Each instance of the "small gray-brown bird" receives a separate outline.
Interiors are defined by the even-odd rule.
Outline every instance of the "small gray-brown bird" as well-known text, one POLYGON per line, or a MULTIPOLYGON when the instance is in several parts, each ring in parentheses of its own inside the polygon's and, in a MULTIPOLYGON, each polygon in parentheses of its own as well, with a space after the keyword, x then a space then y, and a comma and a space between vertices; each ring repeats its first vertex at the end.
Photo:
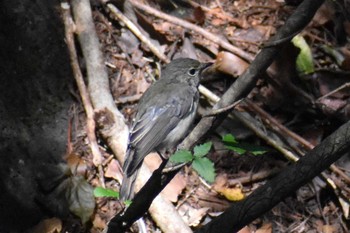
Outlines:
POLYGON ((133 196, 134 183, 138 174, 139 170, 146 155, 153 151, 162 151, 175 148, 181 139, 182 139, 189 133, 189 129, 195 118, 199 99, 199 93, 198 88, 202 71, 212 63, 200 63, 199 61, 187 58, 174 59, 161 72, 161 78, 151 86, 143 95, 139 102, 136 116, 130 131, 129 139, 129 143, 123 168, 124 176, 120 192, 120 200, 130 200, 133 196))

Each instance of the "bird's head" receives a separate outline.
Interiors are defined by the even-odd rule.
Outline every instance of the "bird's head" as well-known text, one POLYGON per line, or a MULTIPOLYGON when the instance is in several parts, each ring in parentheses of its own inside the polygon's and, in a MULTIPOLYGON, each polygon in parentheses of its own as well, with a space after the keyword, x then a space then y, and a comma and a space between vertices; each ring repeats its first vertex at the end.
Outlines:
POLYGON ((180 58, 174 60, 170 63, 162 70, 162 75, 161 73, 162 78, 165 78, 171 80, 176 80, 181 82, 185 82, 197 87, 199 84, 201 78, 202 72, 210 66, 213 64, 211 63, 201 63, 198 61, 193 59, 187 58, 180 58))

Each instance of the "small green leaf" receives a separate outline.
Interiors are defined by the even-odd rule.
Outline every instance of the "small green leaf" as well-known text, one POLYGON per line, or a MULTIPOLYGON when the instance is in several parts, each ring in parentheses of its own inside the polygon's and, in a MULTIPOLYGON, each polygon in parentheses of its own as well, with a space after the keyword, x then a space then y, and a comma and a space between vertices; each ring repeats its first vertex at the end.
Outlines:
POLYGON ((249 152, 253 154, 254 155, 261 155, 267 152, 268 150, 268 149, 262 146, 255 145, 244 143, 239 143, 238 146, 242 149, 244 149, 249 152))
POLYGON ((260 155, 265 153, 268 151, 267 148, 250 144, 244 143, 238 143, 235 138, 232 134, 227 134, 223 136, 223 139, 222 139, 226 148, 237 153, 241 155, 247 152, 249 152, 253 154, 254 155, 260 155))
POLYGON ((193 156, 190 151, 186 150, 180 150, 178 151, 170 157, 170 161, 172 162, 179 163, 189 162, 192 161, 193 157, 193 156))
POLYGON ((199 175, 205 179, 207 181, 211 183, 214 182, 215 178, 215 171, 213 162, 208 159, 209 158, 201 157, 196 157, 193 162, 192 165, 193 168, 197 171, 199 175))
POLYGON ((246 153, 247 150, 244 149, 240 147, 240 144, 236 143, 228 144, 228 143, 226 144, 225 142, 225 147, 229 150, 233 151, 239 154, 239 155, 243 155, 242 154, 246 153))
POLYGON ((212 144, 212 142, 207 142, 207 143, 199 145, 194 147, 194 156, 197 157, 203 157, 203 156, 207 155, 211 148, 212 144))
POLYGON ((309 46, 305 40, 303 36, 297 35, 292 39, 292 44, 293 42, 294 46, 300 49, 300 51, 297 57, 296 62, 297 70, 302 74, 309 74, 314 72, 314 66, 312 54, 311 50, 309 46))
POLYGON ((111 189, 109 189, 101 187, 96 187, 94 190, 94 196, 97 197, 110 197, 119 198, 119 193, 111 189))
POLYGON ((131 205, 132 201, 130 200, 125 200, 124 203, 126 207, 129 207, 131 205))
POLYGON ((227 134, 222 137, 223 142, 232 143, 238 143, 235 138, 232 134, 227 134))

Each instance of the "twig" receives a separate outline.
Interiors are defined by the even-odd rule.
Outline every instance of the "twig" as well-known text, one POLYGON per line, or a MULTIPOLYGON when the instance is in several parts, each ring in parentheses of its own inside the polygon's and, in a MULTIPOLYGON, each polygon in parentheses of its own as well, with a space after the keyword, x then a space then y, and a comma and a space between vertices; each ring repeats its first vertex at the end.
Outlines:
POLYGON ((71 1, 76 27, 76 31, 85 60, 87 69, 88 90, 95 112, 95 119, 99 127, 99 131, 119 161, 123 161, 127 145, 128 135, 128 129, 124 117, 115 106, 113 98, 110 92, 109 81, 107 71, 105 66, 103 54, 100 50, 100 45, 92 18, 92 14, 89 0, 73 0, 71 1))
POLYGON ((190 32, 195 32, 201 35, 211 41, 217 44, 223 48, 231 52, 248 61, 252 61, 255 57, 239 48, 232 45, 226 41, 200 27, 186 21, 170 15, 164 13, 151 7, 134 0, 130 0, 130 1, 133 5, 133 6, 150 14, 168 21, 169 22, 180 26, 189 29, 190 32))
POLYGON ((288 160, 296 162, 299 158, 299 157, 294 154, 294 153, 287 149, 277 141, 270 135, 267 135, 263 130, 256 126, 260 124, 252 117, 243 115, 243 113, 237 111, 233 111, 232 113, 234 117, 238 119, 240 121, 247 127, 255 133, 255 134, 266 142, 273 147, 278 151, 284 155, 288 160))
MULTIPOLYGON (((313 145, 303 138, 297 134, 293 132, 286 127, 282 125, 274 118, 258 106, 248 99, 245 99, 244 102, 248 104, 248 106, 258 113, 263 119, 266 122, 274 129, 277 129, 273 126, 275 126, 282 132, 286 134, 292 138, 303 146, 309 151, 313 149, 314 147, 313 145)), ((350 184, 350 179, 348 175, 347 175, 342 171, 335 165, 334 164, 330 166, 330 170, 333 172, 337 174, 341 177, 349 184, 350 184)), ((304 153, 301 154, 304 155, 304 153)))
POLYGON ((270 125, 271 127, 277 131, 282 132, 286 134, 290 137, 292 138, 303 146, 307 148, 309 150, 313 150, 314 146, 306 140, 297 134, 293 132, 286 127, 282 125, 273 117, 247 98, 243 100, 248 106, 250 108, 260 115, 264 121, 270 125))
POLYGON ((160 52, 146 36, 144 36, 134 23, 126 17, 125 17, 123 13, 119 11, 120 10, 113 5, 109 3, 108 2, 107 6, 110 11, 121 21, 127 26, 129 30, 133 32, 136 37, 142 42, 162 61, 166 63, 169 63, 170 61, 165 55, 160 52))
POLYGON ((214 116, 225 112, 229 112, 227 111, 231 110, 241 102, 243 100, 239 100, 234 103, 228 106, 218 109, 214 109, 203 114, 202 117, 205 117, 214 116))
POLYGON ((346 83, 330 92, 322 96, 315 101, 320 102, 322 99, 334 94, 334 93, 338 92, 343 89, 348 88, 350 87, 350 82, 346 83))
POLYGON ((88 93, 79 65, 74 42, 74 38, 73 34, 75 30, 75 26, 72 19, 70 12, 70 7, 68 3, 62 3, 61 5, 64 22, 65 28, 65 36, 67 45, 69 52, 73 74, 77 84, 80 94, 85 111, 87 116, 87 136, 90 142, 90 146, 93 157, 93 162, 96 167, 98 167, 99 175, 99 179, 102 186, 105 187, 103 171, 101 164, 102 164, 102 156, 99 149, 95 133, 95 128, 94 113, 93 109, 88 93))
POLYGON ((229 186, 232 186, 236 184, 245 184, 255 182, 261 180, 263 180, 280 172, 281 170, 282 169, 274 168, 273 169, 261 171, 259 172, 253 172, 249 175, 232 179, 229 180, 229 186))

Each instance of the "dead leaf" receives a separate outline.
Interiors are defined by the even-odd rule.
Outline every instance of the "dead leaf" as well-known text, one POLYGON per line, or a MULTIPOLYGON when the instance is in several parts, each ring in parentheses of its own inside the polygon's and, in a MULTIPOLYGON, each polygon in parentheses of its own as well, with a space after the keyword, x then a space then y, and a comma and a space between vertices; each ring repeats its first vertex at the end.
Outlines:
POLYGON ((337 232, 336 228, 332 225, 323 225, 322 229, 322 233, 333 233, 337 232))
POLYGON ((231 201, 239 201, 245 198, 245 196, 240 187, 237 187, 233 188, 225 188, 220 191, 221 194, 227 199, 231 201))
POLYGON ((265 223, 263 226, 256 230, 256 233, 272 233, 272 224, 270 223, 265 223))
POLYGON ((122 179, 122 174, 123 174, 120 166, 117 160, 114 159, 113 158, 107 166, 107 169, 104 176, 108 178, 112 178, 116 180, 121 181, 122 179))
POLYGON ((238 231, 238 233, 250 233, 253 231, 247 226, 245 226, 245 227, 238 231))
POLYGON ((29 233, 57 233, 62 231, 62 222, 60 219, 56 218, 49 218, 51 219, 47 219, 43 220, 34 227, 33 229, 29 230, 29 233))
POLYGON ((67 178, 68 179, 59 186, 64 185, 66 188, 66 197, 69 204, 69 210, 76 215, 80 217, 82 223, 86 223, 90 218, 94 212, 95 204, 95 199, 93 193, 93 189, 91 185, 87 182, 83 176, 74 176, 67 178))
POLYGON ((232 201, 238 201, 244 199, 245 197, 244 193, 242 192, 242 188, 240 187, 235 187, 231 188, 227 187, 228 181, 227 182, 227 178, 225 175, 217 176, 215 182, 213 186, 213 189, 222 195, 225 196, 226 199, 232 201))
POLYGON ((207 213, 209 209, 210 208, 204 208, 196 209, 189 205, 190 204, 185 204, 180 207, 179 212, 183 219, 189 226, 193 226, 194 227, 198 225, 202 219, 207 213))
POLYGON ((236 77, 240 75, 248 68, 249 64, 237 56, 231 53, 227 52, 219 52, 216 59, 215 64, 215 65, 219 71, 232 75, 234 77, 236 77))
POLYGON ((74 174, 85 175, 87 170, 87 166, 85 160, 82 159, 81 156, 75 153, 70 153, 66 158, 67 164, 69 167, 73 175, 74 174))
POLYGON ((100 215, 98 214, 96 214, 93 221, 92 222, 94 227, 101 229, 105 229, 107 225, 106 221, 102 219, 100 215))
MULTIPOLYGON (((186 180, 184 176, 180 174, 177 174, 162 191, 163 196, 172 202, 176 202, 178 201, 178 197, 186 186, 186 180)), ((161 159, 157 153, 151 153, 145 158, 145 162, 152 172, 158 168, 161 163, 161 159)))
POLYGON ((335 11, 335 10, 332 3, 326 1, 318 10, 315 15, 312 21, 312 24, 319 26, 323 25, 330 21, 334 17, 335 11))
POLYGON ((170 201, 174 203, 178 201, 178 197, 182 192, 182 191, 186 186, 186 181, 185 177, 181 174, 177 174, 171 181, 164 189, 162 192, 163 196, 167 198, 170 201))

